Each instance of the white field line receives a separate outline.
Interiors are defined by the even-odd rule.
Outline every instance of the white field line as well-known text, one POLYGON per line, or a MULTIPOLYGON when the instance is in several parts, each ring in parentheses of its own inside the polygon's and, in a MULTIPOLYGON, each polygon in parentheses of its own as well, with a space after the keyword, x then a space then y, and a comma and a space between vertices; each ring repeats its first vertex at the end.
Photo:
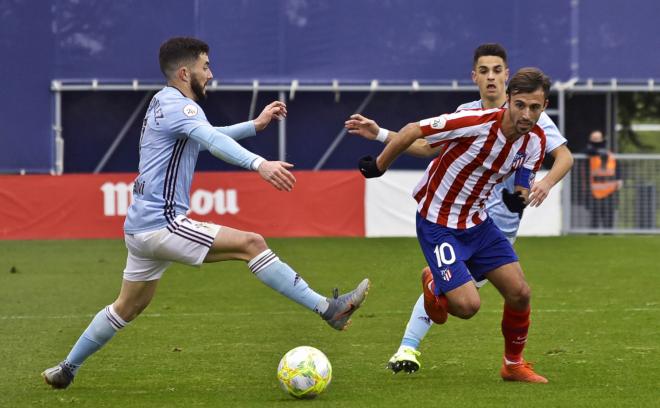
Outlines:
MULTIPOLYGON (((142 318, 163 318, 194 317, 217 316, 238 316, 269 315, 279 315, 300 314, 304 312, 300 311, 271 311, 269 312, 207 312, 185 313, 145 313, 139 316, 142 318)), ((85 319, 92 318, 95 314, 79 314, 75 315, 0 315, 0 320, 37 320, 60 319, 85 319)), ((611 313, 614 309, 579 309, 563 308, 561 309, 533 309, 532 313, 574 313, 579 314, 602 313, 611 313)), ((622 309, 623 312, 648 312, 655 313, 660 312, 660 308, 654 307, 644 307, 642 308, 630 308, 622 309)), ((388 311, 378 311, 376 314, 396 315, 401 314, 410 314, 412 310, 390 310, 388 311)), ((487 309, 485 310, 480 310, 479 313, 501 313, 501 309, 487 309)), ((363 314, 367 315, 372 314, 366 309, 363 314)))

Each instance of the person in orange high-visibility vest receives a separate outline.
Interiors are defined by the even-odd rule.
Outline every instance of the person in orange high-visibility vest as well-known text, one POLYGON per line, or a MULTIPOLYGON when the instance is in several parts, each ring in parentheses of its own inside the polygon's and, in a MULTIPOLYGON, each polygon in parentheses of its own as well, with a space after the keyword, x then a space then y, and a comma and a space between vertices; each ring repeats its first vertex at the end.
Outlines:
POLYGON ((617 198, 616 193, 620 188, 622 183, 617 176, 617 164, 613 154, 607 149, 602 132, 598 130, 591 131, 587 153, 589 157, 589 176, 590 196, 588 201, 591 212, 591 228, 600 228, 609 229, 613 228, 614 222, 614 214, 617 204, 617 198))

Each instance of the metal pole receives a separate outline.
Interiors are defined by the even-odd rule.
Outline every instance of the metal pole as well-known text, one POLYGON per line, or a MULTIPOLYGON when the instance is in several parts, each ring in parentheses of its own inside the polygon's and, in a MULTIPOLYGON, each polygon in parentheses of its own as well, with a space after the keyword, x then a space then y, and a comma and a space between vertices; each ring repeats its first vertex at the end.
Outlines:
POLYGON ((55 154, 54 173, 60 176, 63 172, 64 150, 64 140, 62 137, 62 94, 58 84, 52 83, 56 89, 54 93, 54 122, 53 126, 55 147, 55 154))
POLYGON ((558 88, 558 112, 559 130, 562 136, 566 137, 565 130, 565 90, 562 88, 558 88))
POLYGON ((571 232, 572 204, 572 182, 571 182, 573 171, 571 170, 564 178, 562 182, 561 198, 562 220, 562 229, 561 233, 566 234, 571 232))
MULTIPOLYGON (((637 83, 609 83, 577 82, 577 78, 573 78, 564 84, 564 90, 583 93, 601 93, 609 91, 616 92, 660 92, 660 84, 651 78, 637 83)), ((160 91, 165 84, 159 83, 140 83, 136 86, 132 83, 99 83, 98 81, 62 82, 71 80, 54 80, 60 82, 59 88, 62 92, 81 91, 160 91)), ((471 84, 465 84, 454 81, 450 85, 413 83, 412 85, 378 85, 378 91, 383 92, 457 92, 478 91, 478 87, 471 84)), ((296 88, 296 92, 369 92, 373 90, 372 84, 350 84, 342 85, 338 84, 299 84, 296 88)), ((208 92, 225 91, 240 91, 251 92, 254 88, 253 84, 219 84, 214 80, 207 88, 208 92)), ((291 84, 259 84, 259 92, 277 92, 281 91, 290 92, 291 84)), ((56 90, 52 85, 50 90, 56 90)))
POLYGON ((570 7, 571 5, 570 26, 570 44, 571 54, 570 69, 572 78, 579 78, 579 12, 580 0, 571 0, 570 7))
MULTIPOLYGON (((572 174, 570 171, 562 183, 561 197, 562 207, 562 234, 565 234, 570 231, 571 227, 570 223, 572 210, 571 203, 571 180, 572 174)), ((566 137, 565 128, 565 90, 561 86, 558 90, 558 112, 559 130, 562 136, 566 137)))
POLYGON ((152 96, 153 92, 147 92, 133 112, 107 151, 94 170, 92 174, 97 174, 101 172, 108 161, 125 136, 128 132, 133 123, 140 113, 143 111, 144 107, 152 96))
MULTIPOLYGON (((279 161, 286 161, 286 119, 283 119, 278 122, 278 143, 279 161)), ((284 91, 278 91, 278 97, 280 102, 286 103, 286 95, 284 91)))
POLYGON ((612 126, 612 95, 609 91, 605 95, 606 100, 605 109, 605 117, 606 121, 605 128, 605 135, 607 144, 609 149, 615 151, 615 130, 612 126))
MULTIPOLYGON (((334 151, 348 131, 344 127, 336 136, 335 138, 324 154, 315 166, 313 170, 316 171, 320 170, 324 165, 327 160, 334 151)), ((371 100, 375 92, 371 91, 365 98, 355 113, 357 114, 361 114, 371 100)))
POLYGON ((618 123, 619 119, 618 114, 618 93, 613 93, 612 98, 612 107, 611 112, 614 131, 613 134, 613 152, 619 152, 619 140, 616 130, 618 123))
POLYGON ((253 90, 252 95, 249 112, 248 119, 248 121, 253 120, 255 112, 259 89, 259 81, 254 79, 253 84, 253 90))

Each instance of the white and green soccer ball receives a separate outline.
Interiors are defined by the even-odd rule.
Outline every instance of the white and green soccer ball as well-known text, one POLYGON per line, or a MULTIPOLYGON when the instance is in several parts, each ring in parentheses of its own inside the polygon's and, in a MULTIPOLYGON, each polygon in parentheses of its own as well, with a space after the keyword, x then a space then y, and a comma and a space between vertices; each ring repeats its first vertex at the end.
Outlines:
POLYGON ((282 388, 293 397, 309 399, 314 398, 324 391, 331 381, 332 375, 332 368, 328 359, 324 353, 315 348, 307 346, 300 346, 291 350, 284 355, 279 364, 277 372, 277 377, 282 388))

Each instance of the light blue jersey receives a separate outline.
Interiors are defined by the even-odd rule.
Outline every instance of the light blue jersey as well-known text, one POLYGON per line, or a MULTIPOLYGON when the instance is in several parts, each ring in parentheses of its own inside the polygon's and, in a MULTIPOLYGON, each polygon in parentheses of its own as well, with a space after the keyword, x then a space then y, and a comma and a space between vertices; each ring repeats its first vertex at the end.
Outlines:
POLYGON ((172 223, 177 215, 187 214, 190 204, 190 188, 199 151, 207 149, 217 156, 229 162, 247 168, 258 157, 239 146, 229 138, 238 139, 255 134, 253 121, 224 128, 213 128, 209 123, 201 107, 193 100, 184 96, 178 89, 168 86, 157 93, 152 99, 145 115, 139 146, 140 150, 139 174, 134 183, 133 194, 133 202, 127 212, 124 228, 126 233, 133 234, 161 229, 172 223), (217 154, 221 150, 230 153, 228 157, 222 157, 217 154))
MULTIPOLYGON (((520 219, 517 213, 510 212, 502 201, 502 190, 506 189, 512 192, 514 191, 514 177, 509 177, 503 182, 495 185, 486 204, 487 213, 493 220, 499 229, 503 231, 508 238, 515 238, 520 224, 520 219)), ((538 125, 544 130, 546 137, 546 154, 550 153, 558 147, 567 143, 567 141, 560 133, 557 127, 550 117, 543 111, 538 121, 538 125)), ((483 105, 481 100, 477 100, 460 105, 456 110, 458 111, 468 109, 483 109, 483 105)))

